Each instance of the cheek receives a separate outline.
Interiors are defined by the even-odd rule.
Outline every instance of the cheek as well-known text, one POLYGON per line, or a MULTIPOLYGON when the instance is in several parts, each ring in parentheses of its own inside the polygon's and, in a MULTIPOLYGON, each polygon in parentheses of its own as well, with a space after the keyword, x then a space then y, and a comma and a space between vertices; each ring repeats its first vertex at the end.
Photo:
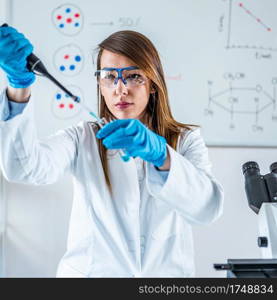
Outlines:
POLYGON ((101 89, 101 93, 105 100, 105 102, 108 107, 112 104, 113 94, 112 90, 101 89))
POLYGON ((148 104, 148 100, 149 101, 147 96, 143 96, 145 97, 140 97, 136 103, 138 108, 140 109, 138 110, 144 111, 148 104))
POLYGON ((150 95, 148 90, 146 89, 144 90, 143 90, 136 94, 136 103, 141 109, 146 108, 146 107, 148 104, 150 95))

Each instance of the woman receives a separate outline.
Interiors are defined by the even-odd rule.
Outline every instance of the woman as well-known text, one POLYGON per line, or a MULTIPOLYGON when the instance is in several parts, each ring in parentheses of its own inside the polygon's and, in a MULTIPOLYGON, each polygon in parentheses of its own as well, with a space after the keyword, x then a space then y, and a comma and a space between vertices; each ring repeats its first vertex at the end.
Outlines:
POLYGON ((120 31, 111 35, 99 45, 96 74, 98 82, 99 114, 109 122, 101 130, 94 122, 82 122, 65 130, 60 131, 43 142, 37 141, 34 127, 30 85, 35 81, 35 75, 26 69, 26 57, 32 52, 33 48, 29 41, 14 29, 9 27, 0 29, 0 65, 7 75, 9 86, 0 99, 1 106, 0 141, 1 139, 0 165, 6 180, 32 184, 50 184, 56 181, 68 170, 74 175, 74 196, 69 231, 67 250, 58 267, 57 276, 66 277, 183 277, 194 276, 192 224, 206 224, 215 220, 221 214, 223 195, 222 188, 212 175, 207 149, 198 128, 175 121, 170 110, 166 85, 162 66, 157 52, 150 40, 140 33, 132 31, 120 31), (129 162, 123 162, 117 153, 117 149, 122 149, 131 157, 129 162))

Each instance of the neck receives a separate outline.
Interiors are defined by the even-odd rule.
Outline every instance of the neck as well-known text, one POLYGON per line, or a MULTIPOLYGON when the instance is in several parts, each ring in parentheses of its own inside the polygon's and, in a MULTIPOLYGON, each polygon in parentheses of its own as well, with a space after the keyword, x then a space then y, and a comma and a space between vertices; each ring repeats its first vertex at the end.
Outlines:
POLYGON ((146 126, 150 129, 152 129, 152 119, 150 115, 148 113, 144 112, 142 116, 139 118, 138 119, 146 126))

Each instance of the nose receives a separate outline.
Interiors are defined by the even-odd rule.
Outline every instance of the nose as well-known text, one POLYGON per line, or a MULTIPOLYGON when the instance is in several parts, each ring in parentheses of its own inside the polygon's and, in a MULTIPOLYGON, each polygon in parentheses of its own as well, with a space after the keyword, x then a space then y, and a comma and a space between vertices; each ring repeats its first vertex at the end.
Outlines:
POLYGON ((116 94, 121 95, 119 94, 124 94, 124 95, 128 94, 128 89, 123 82, 121 78, 119 78, 117 83, 115 89, 116 94))

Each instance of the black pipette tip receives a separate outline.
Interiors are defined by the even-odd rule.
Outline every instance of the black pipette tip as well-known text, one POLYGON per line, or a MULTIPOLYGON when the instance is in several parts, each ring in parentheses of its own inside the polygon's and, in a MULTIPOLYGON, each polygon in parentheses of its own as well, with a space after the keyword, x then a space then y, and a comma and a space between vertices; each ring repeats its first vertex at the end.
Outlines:
POLYGON ((82 102, 81 101, 80 97, 76 96, 74 96, 73 100, 78 103, 82 102), (75 98, 75 99, 74 100, 74 98, 75 98))

